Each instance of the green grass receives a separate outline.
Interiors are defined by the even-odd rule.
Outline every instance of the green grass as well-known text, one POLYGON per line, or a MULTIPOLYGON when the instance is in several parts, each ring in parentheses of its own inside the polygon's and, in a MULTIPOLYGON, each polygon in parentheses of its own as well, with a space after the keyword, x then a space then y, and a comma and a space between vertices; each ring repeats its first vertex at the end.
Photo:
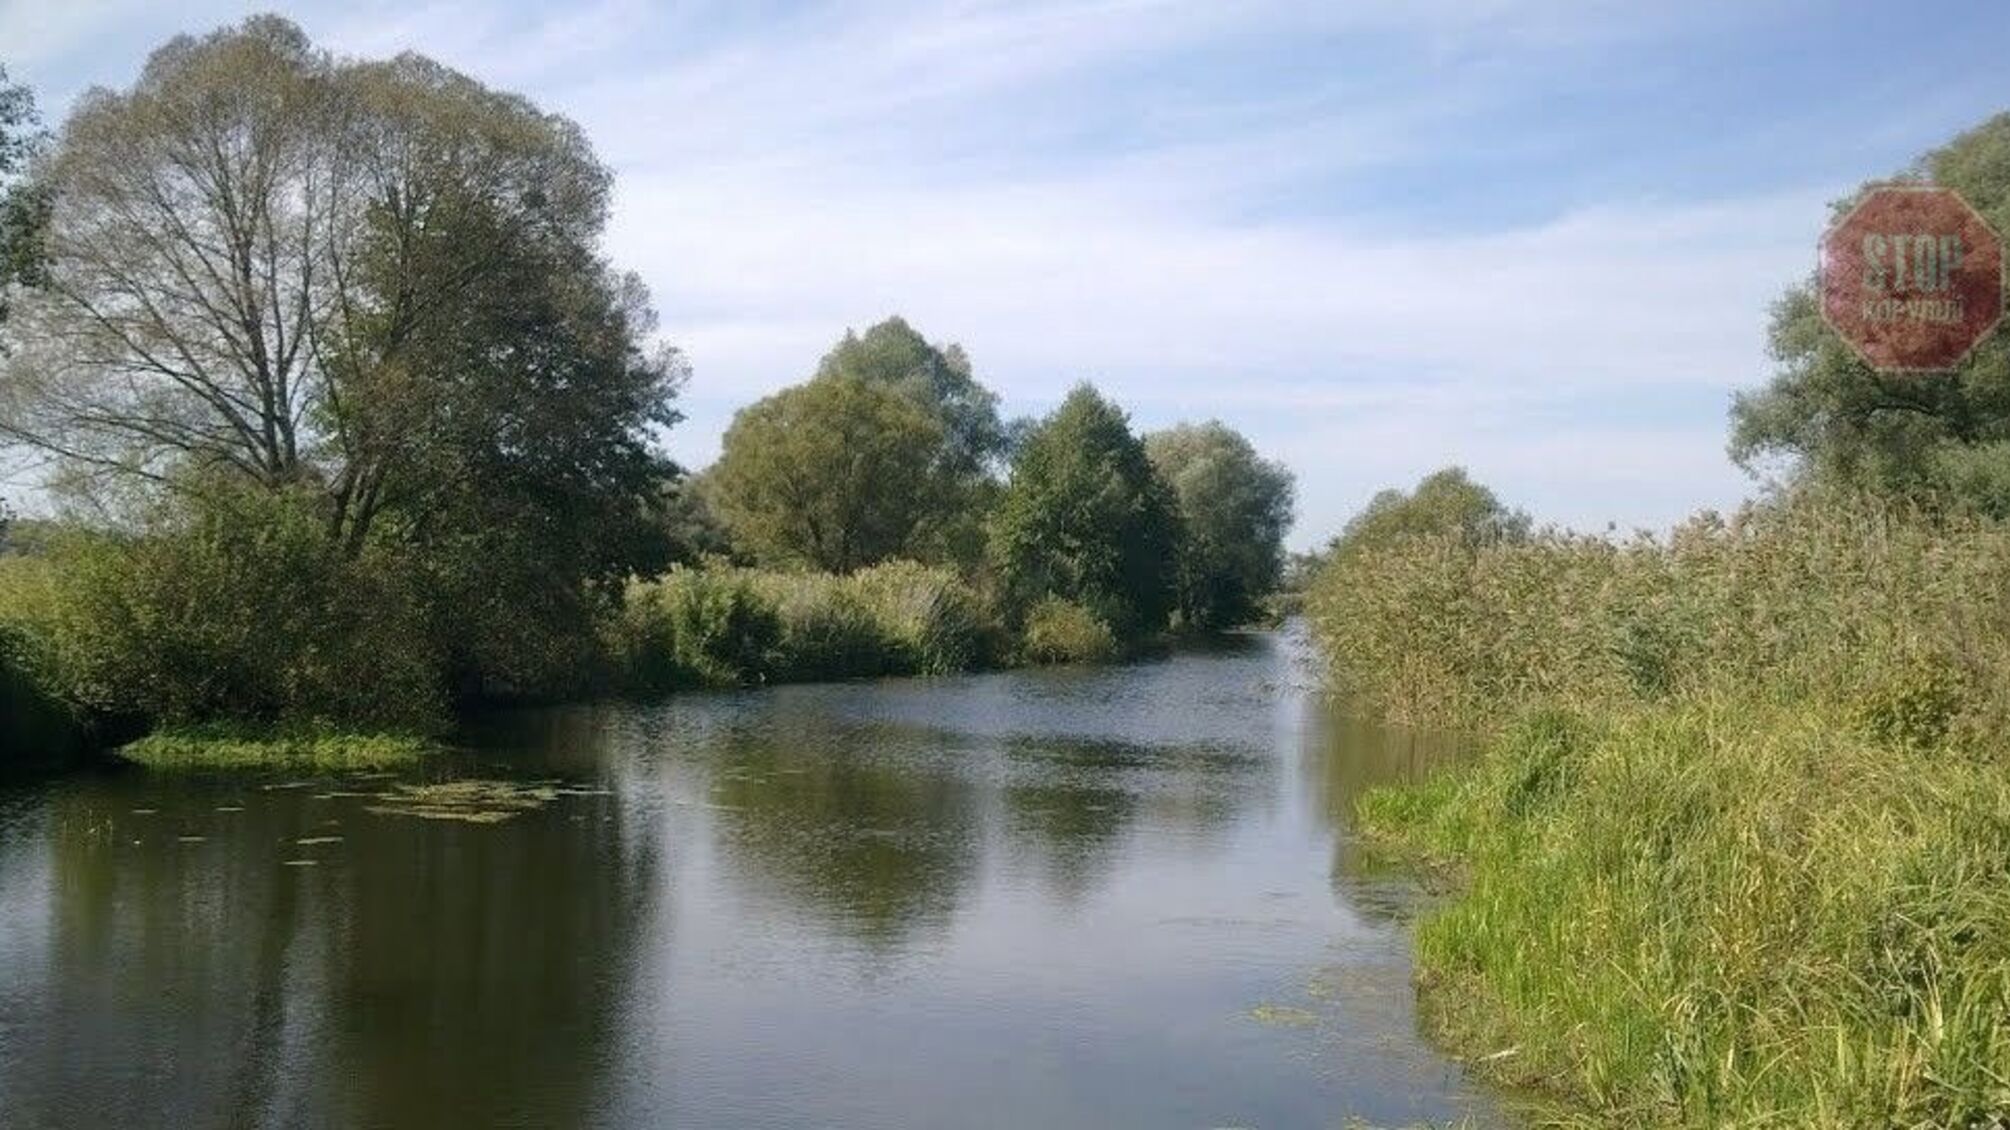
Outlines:
POLYGON ((1363 833, 1384 852, 1450 873, 1460 894, 1419 922, 1416 947, 1437 1034, 1510 1082, 1571 1098, 1585 1125, 1994 1126, 2010 1115, 2010 778, 1996 765, 1945 755, 1895 752, 1803 712, 1700 702, 1605 715, 1596 722, 1544 713, 1508 729, 1475 766, 1413 788, 1373 791, 1360 802, 1363 833))
POLYGON ((634 583, 606 644, 623 684, 634 691, 657 692, 695 686, 729 686, 900 675, 948 674, 987 666, 998 649, 999 626, 990 607, 950 570, 895 560, 847 575, 759 570, 711 564, 698 568, 678 567, 656 580, 634 583))
POLYGON ((207 725, 154 732, 116 751, 120 757, 158 770, 198 770, 282 768, 332 772, 396 768, 413 764, 441 748, 429 738, 393 733, 360 733, 312 729, 271 730, 237 725, 207 725))
POLYGON ((2010 758, 2004 743, 2010 687, 2010 530, 1807 499, 1721 521, 1701 519, 1666 540, 1550 537, 1486 548, 1417 542, 1346 564, 1320 580, 1312 614, 1337 684, 1401 718, 1453 720, 1489 735, 1477 760, 1416 785, 1371 791, 1360 803, 1360 829, 1377 852, 1440 876, 1448 896, 1417 923, 1417 961, 1426 1017, 1437 1035, 1494 1076, 1563 1099, 1557 1121, 1588 1126, 2010 1126, 2010 758))

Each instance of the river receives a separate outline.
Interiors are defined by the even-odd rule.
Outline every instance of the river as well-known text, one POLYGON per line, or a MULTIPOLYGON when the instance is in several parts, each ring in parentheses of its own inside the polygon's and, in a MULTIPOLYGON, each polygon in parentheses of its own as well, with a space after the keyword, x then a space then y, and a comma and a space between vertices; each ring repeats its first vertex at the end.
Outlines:
POLYGON ((1425 739, 1348 723, 1308 691, 1301 640, 1263 633, 1137 665, 685 695, 660 704, 549 708, 488 719, 463 751, 408 774, 308 778, 103 771, 0 791, 0 1127, 1315 1127, 1501 1117, 1485 1093, 1419 1036, 1403 925, 1406 883, 1363 866, 1345 831, 1350 802, 1365 785, 1421 772, 1443 753, 1425 739))

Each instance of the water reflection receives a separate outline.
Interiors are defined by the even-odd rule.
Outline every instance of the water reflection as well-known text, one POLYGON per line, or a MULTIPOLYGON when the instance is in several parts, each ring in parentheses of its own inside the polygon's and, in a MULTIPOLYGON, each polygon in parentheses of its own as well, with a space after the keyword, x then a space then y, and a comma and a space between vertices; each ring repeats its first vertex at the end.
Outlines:
POLYGON ((6 1002, 11 1020, 0 1048, 0 1086, 9 1125, 414 1125, 581 1124, 592 1107, 645 911, 659 885, 651 838, 612 797, 575 797, 498 829, 367 814, 360 798, 326 794, 371 789, 367 781, 294 787, 133 775, 55 786, 46 807, 45 840, 5 835, 6 871, 35 866, 16 853, 46 853, 47 935, 0 950, 12 979, 31 964, 40 990, 6 1002))
POLYGON ((878 949, 898 947, 919 930, 943 926, 977 867, 978 795, 969 780, 930 766, 929 750, 895 727, 815 726, 815 719, 787 712, 730 729, 708 746, 712 771, 709 797, 730 869, 759 893, 783 898, 808 909, 825 925, 878 949))
POLYGON ((1363 850, 1351 832, 1356 805, 1363 793, 1379 785, 1420 780, 1435 771, 1473 753, 1473 739, 1461 734, 1417 730, 1380 723, 1350 704, 1312 695, 1306 699, 1305 756, 1300 760, 1314 812, 1334 837, 1331 870, 1336 887, 1364 912, 1382 920, 1400 919, 1414 909, 1419 891, 1414 876, 1363 850))
POLYGON ((1364 786, 1421 770, 1450 747, 1349 721, 1302 692, 1291 643, 1252 637, 1131 667, 685 696, 654 707, 582 707, 499 716, 484 722, 469 753, 426 773, 574 785, 493 826, 371 813, 393 781, 175 777, 141 772, 69 779, 0 798, 0 1125, 254 1126, 1105 1125, 1391 1125, 1487 1111, 1483 1100, 1415 1035, 1403 936, 1384 925, 1348 848, 1348 810, 1364 786))

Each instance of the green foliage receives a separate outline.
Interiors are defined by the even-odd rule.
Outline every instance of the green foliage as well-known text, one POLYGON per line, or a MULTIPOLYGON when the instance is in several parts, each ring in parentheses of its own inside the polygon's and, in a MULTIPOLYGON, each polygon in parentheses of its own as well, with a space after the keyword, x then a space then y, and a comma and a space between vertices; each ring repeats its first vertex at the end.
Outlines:
POLYGON ((423 735, 376 732, 347 732, 327 726, 260 727, 225 723, 158 730, 118 749, 119 757, 156 769, 197 771, 272 768, 311 769, 322 773, 407 767, 437 750, 437 744, 423 735))
POLYGON ((1817 708, 1695 698, 1675 706, 1605 708, 1595 722, 1562 716, 1507 728, 1476 763, 1415 788, 1374 791, 1361 801, 1361 830, 1383 853, 1457 867, 1462 893, 1419 923, 1417 952, 1431 1026, 1508 1082, 1560 1092, 1576 1102, 1584 1125, 1990 1126, 2010 1114, 2010 890, 2010 781, 2001 767, 1867 742, 1817 708))
POLYGON ((1028 610, 1020 648, 1022 657, 1030 662, 1056 664, 1105 662, 1119 655, 1119 641, 1109 625, 1092 610, 1080 604, 1050 596, 1039 600, 1028 610))
POLYGON ((1122 412, 1087 385, 1081 385, 1026 438, 1013 465, 1011 480, 991 526, 991 556, 1010 593, 1026 606, 1048 595, 1084 605, 1123 639, 1163 629, 1174 604, 1179 523, 1171 490, 1156 472, 1122 412))
POLYGON ((842 574, 901 554, 915 545, 918 529, 942 499, 943 428, 932 416, 901 393, 859 377, 834 374, 784 391, 739 411, 724 438, 721 457, 709 473, 711 499, 739 545, 767 563, 799 565, 842 574))
POLYGON ((1662 538, 1605 539, 1546 532, 1520 541, 1418 533, 1334 556, 1313 587, 1311 621, 1336 683, 1393 715, 1494 731, 1480 760, 1421 786, 1373 792, 1361 802, 1362 829, 1383 851, 1453 871, 1459 894, 1419 924, 1417 953, 1432 1026, 1499 1076, 1569 1096, 1587 1125, 1992 1125, 2010 1111, 2010 948, 2010 786, 2000 741, 2010 714, 2010 526, 1853 495, 1807 489, 1723 519, 1706 513, 1662 538))
POLYGON ((1351 556, 1421 536, 1444 538, 1470 546, 1525 540, 1532 522, 1524 512, 1507 508, 1489 489, 1473 481, 1461 467, 1447 467, 1424 478, 1409 494, 1390 488, 1379 492, 1346 526, 1330 547, 1328 557, 1351 556))
MULTIPOLYGON (((1749 505, 1728 521, 1708 513, 1661 539, 1641 535, 1625 541, 1559 533, 1482 545, 1445 537, 1411 537, 1335 559, 1316 581, 1308 612, 1338 682, 1401 718, 1472 724, 1533 701, 1594 706, 1723 692, 1850 707, 1918 682, 1917 671, 1946 671, 1964 687, 2010 686, 2010 528, 1963 515, 1936 515, 1860 496, 1805 491, 1774 503, 1749 505)), ((1988 733, 2001 696, 1970 696, 1951 725, 1950 739, 1988 733)))
MULTIPOLYGON (((657 447, 685 370, 676 353, 645 346, 655 327, 644 289, 600 257, 612 178, 575 124, 414 54, 380 62, 335 58, 282 18, 259 16, 202 37, 179 36, 156 51, 129 90, 97 90, 79 100, 33 180, 48 199, 46 284, 24 296, 8 329, 20 361, 4 369, 0 434, 49 455, 63 484, 125 517, 175 510, 189 494, 266 490, 313 516, 271 536, 305 539, 310 526, 356 572, 393 560, 447 685, 462 699, 576 692, 592 655, 593 625, 628 574, 660 570, 669 550, 655 507, 675 469, 657 447)), ((137 584, 155 550, 135 544, 122 567, 137 584)), ((205 691, 198 702, 147 701, 171 711, 228 709, 205 691)), ((264 693, 240 708, 255 715, 288 708, 264 693)), ((196 503, 263 522, 230 497, 196 503)), ((374 705, 326 703, 311 708, 376 713, 374 705)))
POLYGON ((88 719, 62 699, 39 643, 24 627, 5 621, 8 610, 0 606, 0 777, 19 771, 58 767, 74 761, 86 752, 92 738, 88 719))
POLYGON ((630 690, 649 694, 686 686, 725 686, 899 675, 955 673, 987 664, 997 649, 997 630, 984 604, 949 570, 896 560, 848 575, 771 572, 713 564, 700 568, 676 568, 657 581, 635 584, 613 633, 611 650, 630 690))
MULTIPOLYGON (((1951 373, 1926 375, 1880 375, 1861 362, 1822 319, 1813 281, 1794 286, 1773 308, 1769 337, 1778 372, 1764 388, 1739 394, 1732 410, 1731 454, 1749 468, 1783 461, 1795 475, 1916 497, 1939 493, 1960 500, 1968 488, 1980 486, 1990 511, 2003 516, 2002 475, 1991 473, 1979 481, 1967 473, 1978 469, 1957 454, 1967 449, 2010 441, 2010 339, 2000 328, 1951 373)), ((2010 113, 1986 121, 1921 159, 1905 176, 1958 190, 1999 232, 2010 231, 2010 113)), ((1855 203, 1853 197, 1834 206, 1838 216, 1855 203)))
POLYGON ((48 639, 64 700, 105 715, 134 715, 169 725, 233 718, 272 723, 322 722, 427 729, 443 722, 438 660, 409 587, 404 563, 370 554, 350 559, 329 544, 317 509, 301 495, 248 490, 208 494, 194 510, 165 517, 143 536, 82 538, 62 548, 53 564, 54 579, 30 624, 48 639))
POLYGON ((729 686, 763 682, 769 676, 783 631, 779 612, 758 590, 751 571, 678 566, 657 581, 630 585, 613 646, 617 666, 631 690, 649 694, 690 686, 729 686))
POLYGON ((1261 601, 1279 587, 1284 561, 1283 539, 1292 521, 1294 486, 1290 472, 1280 464, 1262 460, 1248 440, 1217 420, 1198 425, 1186 424, 1145 436, 1146 451, 1156 471, 1170 485, 1179 511, 1181 533, 1177 565, 1179 618, 1186 628, 1215 629, 1248 623, 1262 615, 1261 601))
POLYGON ((937 348, 897 315, 869 328, 862 336, 849 331, 819 364, 816 377, 852 377, 896 390, 938 421, 944 434, 943 467, 950 478, 965 479, 978 476, 1005 450, 1006 436, 997 411, 997 396, 975 379, 969 358, 958 344, 937 348))
POLYGON ((998 650, 999 629, 986 601, 952 571, 908 561, 890 561, 852 575, 845 584, 868 611, 895 656, 890 672, 930 675, 950 674, 990 665, 998 650))

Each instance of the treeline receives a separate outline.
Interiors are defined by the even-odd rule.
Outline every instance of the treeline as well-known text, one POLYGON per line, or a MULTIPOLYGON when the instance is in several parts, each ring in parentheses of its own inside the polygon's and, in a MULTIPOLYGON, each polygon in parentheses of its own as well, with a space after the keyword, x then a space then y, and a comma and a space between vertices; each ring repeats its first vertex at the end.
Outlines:
MULTIPOLYGON (((1742 459, 1778 459, 1787 477, 1769 496, 1730 515, 1701 514, 1664 535, 1589 536, 1541 528, 1456 470, 1381 497, 1329 547, 1308 604, 1337 687, 1368 707, 1415 723, 1472 728, 1490 736, 1477 763, 1417 786, 1371 793, 1362 804, 1361 827, 1386 853, 1444 869, 1459 893, 1419 925, 1419 966, 1434 1026, 1494 1073, 1567 1099, 1557 1118, 1601 1125, 2002 1125, 2010 1116, 2010 604, 2010 516, 2000 471, 2010 438, 2010 342, 1997 333, 1954 373, 1895 377, 1870 372, 1822 323, 1805 286, 1775 307, 1776 378, 1733 405, 1733 452, 1742 459)), ((1958 189, 2001 230, 2010 230, 2010 116, 1999 116, 1928 156, 1910 174, 1958 189)))
POLYGON ((575 124, 414 54, 377 62, 331 56, 285 20, 267 16, 159 48, 130 89, 88 91, 53 135, 41 131, 26 91, 0 80, 0 439, 40 459, 64 519, 42 522, 0 561, 0 687, 36 711, 10 709, 5 763, 54 747, 25 717, 83 721, 107 734, 228 722, 276 732, 366 729, 437 733, 472 703, 708 684, 955 670, 992 663, 1104 658, 1171 630, 1209 630, 1245 622, 1276 583, 1293 499, 1290 477, 1217 422, 1138 437, 1123 412, 1085 384, 1046 420, 1005 421, 960 347, 932 343, 898 318, 842 338, 807 380, 738 413, 716 467, 689 474, 664 449, 689 368, 674 350, 650 345, 656 322, 644 287, 602 254, 613 177, 575 124))

